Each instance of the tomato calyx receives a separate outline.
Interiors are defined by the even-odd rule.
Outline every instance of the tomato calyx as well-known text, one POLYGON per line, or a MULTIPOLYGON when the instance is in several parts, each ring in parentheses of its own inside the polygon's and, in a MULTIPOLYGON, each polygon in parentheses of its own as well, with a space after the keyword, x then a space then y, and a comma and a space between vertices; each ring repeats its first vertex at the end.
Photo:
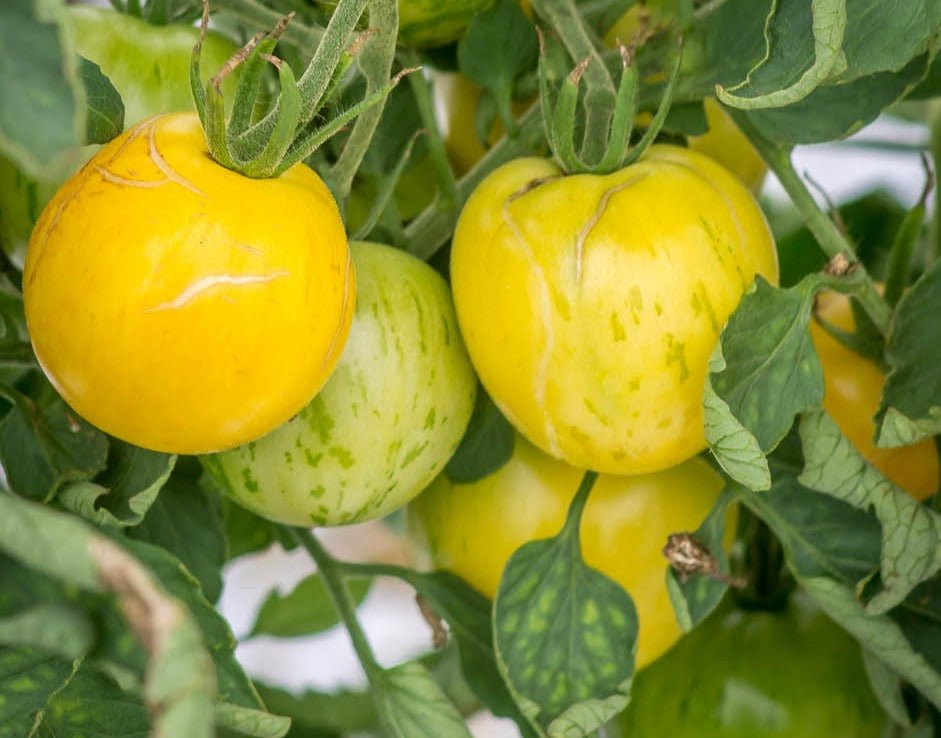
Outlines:
MULTIPOLYGON (((586 110, 602 108, 609 102, 608 114, 585 117, 585 129, 581 147, 575 146, 576 123, 582 117, 578 108, 580 83, 595 60, 594 54, 583 57, 565 77, 553 101, 550 80, 552 76, 545 47, 545 39, 540 32, 539 89, 546 137, 553 154, 566 173, 608 174, 630 165, 641 157, 660 132, 670 109, 682 59, 682 37, 678 37, 676 55, 657 110, 649 126, 636 144, 631 146, 638 106, 639 75, 634 60, 634 51, 650 31, 644 26, 627 46, 617 41, 623 70, 612 100, 592 94, 592 87, 599 84, 587 77, 588 89, 584 103, 586 110), (594 155, 600 141, 604 147, 599 156, 594 155)), ((614 84, 607 70, 601 69, 602 80, 613 88, 614 84)))
MULTIPOLYGON (((389 79, 392 55, 379 47, 379 54, 388 57, 383 80, 379 85, 369 78, 365 96, 356 104, 315 127, 313 122, 326 104, 335 98, 341 80, 359 52, 372 53, 371 37, 387 36, 390 29, 372 30, 356 33, 356 26, 369 3, 381 8, 391 4, 386 0, 347 0, 339 3, 308 65, 300 76, 296 77, 290 65, 272 54, 277 43, 294 16, 293 12, 283 17, 268 34, 257 34, 241 48, 206 85, 202 85, 200 73, 201 46, 208 29, 209 0, 203 0, 200 41, 194 46, 190 75, 191 87, 196 109, 205 132, 210 155, 221 165, 252 178, 273 178, 307 158, 327 140, 360 115, 381 104, 402 78, 418 68, 403 69, 389 79), (262 86, 263 70, 268 63, 277 70, 280 91, 274 103, 260 120, 252 122, 252 113, 262 86), (221 81, 238 66, 243 66, 243 78, 237 89, 229 117, 221 89, 221 81)), ((353 175, 344 172, 339 190, 348 189, 353 175)), ((345 166, 344 170, 355 171, 355 167, 345 166)))

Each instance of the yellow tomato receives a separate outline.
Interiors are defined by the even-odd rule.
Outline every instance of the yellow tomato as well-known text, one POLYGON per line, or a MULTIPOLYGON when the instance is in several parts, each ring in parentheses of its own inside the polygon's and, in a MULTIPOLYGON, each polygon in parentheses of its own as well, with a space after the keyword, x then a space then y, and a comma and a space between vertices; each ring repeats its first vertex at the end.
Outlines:
MULTIPOLYGON (((910 447, 878 448, 872 443, 875 429, 873 418, 878 408, 885 379, 883 372, 877 365, 844 346, 821 327, 816 321, 812 321, 810 328, 812 338, 823 367, 825 389, 824 406, 844 434, 868 461, 917 499, 922 500, 934 494, 939 487, 939 461, 933 440, 927 439, 910 447)), ((824 320, 843 330, 852 331, 855 325, 849 299, 837 293, 825 293, 818 298, 817 313, 824 320)))
POLYGON ((556 164, 540 159, 519 159, 496 169, 473 193, 460 216, 453 241, 451 273, 458 318, 472 360, 486 389, 516 428, 543 450, 578 467, 619 474, 643 473, 670 467, 705 448, 702 397, 708 360, 721 329, 757 273, 776 283, 778 271, 772 235, 753 197, 734 176, 706 157, 678 147, 655 146, 636 164, 609 175, 562 175, 556 164))
MULTIPOLYGON (((505 564, 514 551, 528 541, 551 537, 560 531, 583 472, 546 456, 518 436, 511 461, 492 474, 471 484, 458 484, 443 475, 408 506, 409 537, 429 554, 435 567, 451 570, 488 597, 495 596, 505 564)), ((707 516, 724 485, 722 478, 704 461, 697 457, 673 468, 642 476, 600 475, 589 497, 581 524, 581 543, 584 560, 620 584, 633 596, 640 623, 636 667, 641 668, 657 658, 680 638, 681 632, 674 615, 665 582, 667 564, 662 550, 670 533, 695 530, 707 516)))
POLYGON ((322 180, 301 164, 274 180, 253 180, 219 166, 208 155, 202 131, 194 114, 173 114, 144 121, 110 143, 60 189, 43 212, 30 239, 24 272, 24 297, 28 327, 39 362, 64 399, 83 417, 107 432, 136 445, 167 452, 202 453, 239 445, 270 431, 299 411, 326 381, 344 346, 354 306, 354 282, 348 246, 337 206, 322 180))

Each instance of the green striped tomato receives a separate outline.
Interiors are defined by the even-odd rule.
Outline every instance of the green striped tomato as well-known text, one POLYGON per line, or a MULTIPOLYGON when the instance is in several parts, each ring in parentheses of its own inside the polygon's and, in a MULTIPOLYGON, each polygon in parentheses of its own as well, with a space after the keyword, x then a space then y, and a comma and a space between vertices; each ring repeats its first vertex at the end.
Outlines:
POLYGON ((204 466, 234 500, 263 517, 293 525, 338 525, 360 522, 387 514, 410 500, 429 484, 452 455, 470 419, 476 391, 476 379, 462 343, 447 285, 431 267, 402 251, 378 244, 352 243, 351 248, 357 276, 357 306, 347 343, 335 372, 318 396, 295 418, 267 436, 239 448, 202 458, 204 466))
POLYGON ((490 6, 494 0, 399 0, 400 25, 399 30, 401 41, 407 45, 422 48, 442 46, 460 38, 472 16, 490 6))

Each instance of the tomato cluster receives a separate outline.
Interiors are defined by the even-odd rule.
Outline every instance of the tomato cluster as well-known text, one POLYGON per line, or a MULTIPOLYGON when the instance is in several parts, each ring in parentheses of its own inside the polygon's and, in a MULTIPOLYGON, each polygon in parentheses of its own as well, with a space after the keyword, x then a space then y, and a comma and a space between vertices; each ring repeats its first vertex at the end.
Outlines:
MULTIPOLYGON (((637 703, 616 727, 624 736, 693 733, 643 709, 644 694, 675 694, 698 725, 713 725, 715 736, 774 735, 767 725, 786 724, 795 736, 830 735, 831 723, 804 708, 800 675, 758 673, 754 656, 786 664, 778 644, 804 648, 801 664, 816 664, 845 696, 845 721, 875 726, 879 719, 845 635, 799 601, 777 615, 721 611, 664 659, 681 635, 667 592, 662 546, 670 532, 694 530, 714 507, 725 480, 701 455, 706 446, 702 401, 708 362, 724 325, 758 275, 775 285, 779 264, 772 233, 754 196, 766 166, 716 102, 705 101, 709 132, 682 145, 654 144, 635 163, 608 174, 572 173, 547 158, 518 158, 489 173, 463 205, 452 236, 448 282, 426 263, 392 246, 347 241, 351 223, 366 220, 363 192, 353 192, 344 218, 328 186, 312 168, 298 163, 274 179, 250 179, 213 161, 185 89, 194 28, 146 29, 115 13, 77 7, 71 12, 77 49, 99 64, 124 97, 128 127, 63 184, 27 182, 9 162, 0 161, 3 218, 0 239, 14 262, 22 257, 22 237, 30 231, 23 275, 25 314, 36 358, 58 392, 78 414, 111 435, 150 450, 201 455, 204 469, 233 500, 261 516, 288 525, 344 525, 384 516, 408 503, 409 536, 428 564, 455 572, 488 597, 495 596, 507 560, 522 544, 558 533, 584 469, 601 472, 581 521, 584 559, 631 592, 639 614, 638 668, 637 703), (476 481, 460 483, 443 472, 471 421, 479 381, 515 430, 510 461, 476 481), (684 667, 711 648, 720 666, 709 680, 688 679, 684 667), (48 199, 40 216, 24 207, 48 199), (799 686, 792 695, 779 694, 783 682, 799 686)), ((871 462, 919 500, 936 492, 939 482, 938 455, 930 442, 899 449, 875 449, 872 422, 884 378, 880 369, 847 349, 815 323, 810 329, 825 372, 825 406, 849 438, 871 462)), ((436 79, 447 122, 447 148, 457 172, 468 170, 503 133, 498 125, 482 143, 472 125, 480 90, 460 75, 436 79)), ((401 3, 401 40, 417 47, 454 41, 485 0, 457 3, 401 3)), ((847 300, 828 295, 820 299, 817 316, 846 331, 853 328, 847 300)), ((420 203, 432 201, 431 178, 424 159, 405 184, 420 203)), ((204 63, 215 69, 235 50, 230 42, 210 35, 204 63)), ((618 25, 620 34, 636 33, 636 13, 618 25)))

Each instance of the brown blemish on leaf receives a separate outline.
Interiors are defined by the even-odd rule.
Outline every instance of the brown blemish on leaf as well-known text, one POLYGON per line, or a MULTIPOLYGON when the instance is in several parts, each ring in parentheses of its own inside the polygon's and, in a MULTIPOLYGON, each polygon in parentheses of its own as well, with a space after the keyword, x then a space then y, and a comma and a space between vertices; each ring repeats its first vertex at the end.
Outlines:
POLYGON ((417 594, 415 598, 422 616, 431 628, 432 632, 432 642, 433 646, 436 650, 440 650, 446 645, 448 638, 448 630, 442 618, 421 594, 417 594))
POLYGON ((744 579, 734 577, 722 571, 718 561, 709 548, 695 538, 691 533, 685 532, 670 534, 662 552, 682 584, 695 574, 703 575, 739 589, 744 587, 746 583, 744 579))

